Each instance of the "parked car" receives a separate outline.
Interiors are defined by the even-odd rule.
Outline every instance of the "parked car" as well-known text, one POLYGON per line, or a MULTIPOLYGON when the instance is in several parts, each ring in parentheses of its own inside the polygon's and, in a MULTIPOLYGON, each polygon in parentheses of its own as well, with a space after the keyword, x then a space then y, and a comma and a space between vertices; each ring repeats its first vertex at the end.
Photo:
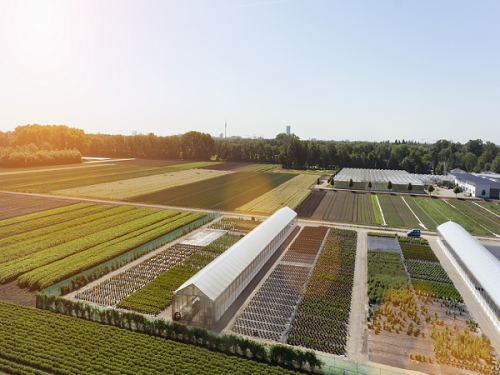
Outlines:
POLYGON ((419 237, 421 236, 421 232, 420 229, 413 229, 409 231, 408 230, 407 235, 409 237, 419 237))

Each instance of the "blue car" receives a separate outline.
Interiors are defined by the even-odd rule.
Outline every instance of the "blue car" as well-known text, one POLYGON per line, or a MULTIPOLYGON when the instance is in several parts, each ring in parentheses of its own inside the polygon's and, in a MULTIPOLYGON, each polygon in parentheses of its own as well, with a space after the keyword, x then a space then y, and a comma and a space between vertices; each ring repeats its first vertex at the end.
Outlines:
POLYGON ((408 230, 407 235, 409 237, 420 237, 421 234, 420 229, 413 229, 409 231, 408 230))

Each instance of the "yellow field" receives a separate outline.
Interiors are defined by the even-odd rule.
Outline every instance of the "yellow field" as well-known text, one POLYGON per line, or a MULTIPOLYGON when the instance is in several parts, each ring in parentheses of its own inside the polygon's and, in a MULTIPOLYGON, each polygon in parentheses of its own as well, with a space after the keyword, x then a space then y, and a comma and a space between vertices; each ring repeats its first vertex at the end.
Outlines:
POLYGON ((225 171, 201 169, 193 169, 189 170, 168 173, 157 175, 119 181, 86 186, 56 191, 54 193, 62 195, 108 199, 125 199, 173 187, 187 184, 231 173, 231 171, 225 171))
POLYGON ((242 206, 235 210, 239 212, 267 214, 271 214, 279 209, 287 206, 293 209, 298 205, 309 191, 309 187, 317 180, 317 176, 302 174, 282 184, 270 191, 242 206))

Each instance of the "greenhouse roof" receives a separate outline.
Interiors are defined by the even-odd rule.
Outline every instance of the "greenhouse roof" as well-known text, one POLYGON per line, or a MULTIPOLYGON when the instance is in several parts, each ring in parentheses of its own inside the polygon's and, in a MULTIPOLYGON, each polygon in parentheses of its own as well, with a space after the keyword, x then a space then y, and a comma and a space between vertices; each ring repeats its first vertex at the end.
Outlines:
POLYGON ((497 305, 500 306, 500 273, 500 261, 495 257, 482 245, 478 242, 461 226, 454 222, 450 221, 437 227, 437 229, 466 265, 475 278, 478 280, 497 305))
POLYGON ((225 290, 252 262, 261 252, 297 215, 292 209, 285 207, 276 212, 256 228, 221 255, 192 277, 177 289, 176 293, 191 285, 197 288, 213 301, 217 299, 225 290))

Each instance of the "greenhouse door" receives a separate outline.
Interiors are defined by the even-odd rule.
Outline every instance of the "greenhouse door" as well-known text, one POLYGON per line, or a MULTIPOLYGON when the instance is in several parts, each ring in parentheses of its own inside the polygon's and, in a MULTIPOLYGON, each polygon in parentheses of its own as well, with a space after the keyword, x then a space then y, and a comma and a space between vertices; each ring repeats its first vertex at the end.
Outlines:
POLYGON ((499 197, 499 191, 500 189, 490 189, 490 198, 494 198, 498 199, 499 197))

